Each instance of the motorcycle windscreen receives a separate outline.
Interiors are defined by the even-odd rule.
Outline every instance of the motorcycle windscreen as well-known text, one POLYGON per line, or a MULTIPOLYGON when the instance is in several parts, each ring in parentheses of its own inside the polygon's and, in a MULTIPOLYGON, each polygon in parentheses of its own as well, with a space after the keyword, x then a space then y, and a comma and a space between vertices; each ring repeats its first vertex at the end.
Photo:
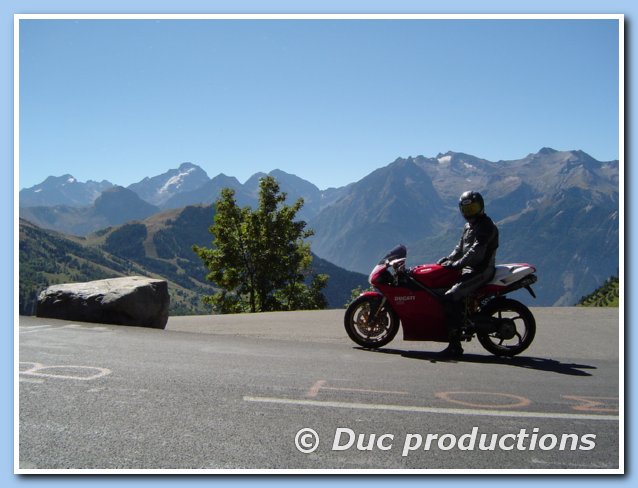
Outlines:
POLYGON ((379 262, 379 264, 383 264, 386 260, 391 261, 397 259, 402 259, 407 257, 407 249, 404 245, 400 244, 387 253, 379 262))

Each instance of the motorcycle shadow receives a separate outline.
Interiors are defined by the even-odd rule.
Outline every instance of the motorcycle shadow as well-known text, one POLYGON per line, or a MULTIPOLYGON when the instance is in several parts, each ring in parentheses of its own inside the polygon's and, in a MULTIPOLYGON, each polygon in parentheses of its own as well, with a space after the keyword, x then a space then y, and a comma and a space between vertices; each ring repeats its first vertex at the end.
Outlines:
POLYGON ((504 357, 466 353, 459 357, 454 358, 446 357, 439 352, 418 351, 380 348, 372 350, 359 347, 354 348, 364 351, 402 356, 409 359, 414 359, 428 361, 435 363, 439 362, 448 363, 460 363, 489 364, 510 366, 539 371, 575 376, 593 376, 588 370, 596 370, 596 366, 572 363, 565 363, 553 359, 521 356, 509 357, 504 357))

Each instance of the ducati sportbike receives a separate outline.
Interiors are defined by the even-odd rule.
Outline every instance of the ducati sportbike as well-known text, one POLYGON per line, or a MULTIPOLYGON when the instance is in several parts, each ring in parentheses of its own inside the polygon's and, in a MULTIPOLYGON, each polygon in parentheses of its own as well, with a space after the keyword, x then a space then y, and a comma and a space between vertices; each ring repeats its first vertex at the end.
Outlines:
MULTIPOLYGON (((394 339, 401 324, 404 340, 445 342, 449 340, 445 312, 442 300, 445 292, 459 280, 462 271, 435 264, 426 264, 410 268, 405 267, 407 251, 401 244, 388 253, 371 272, 369 282, 376 289, 363 293, 348 306, 344 320, 347 333, 354 342, 365 348, 380 348, 394 339)), ((533 340, 536 328, 534 316, 523 303, 505 296, 509 293, 524 288, 535 298, 531 285, 537 281, 536 268, 529 264, 497 264, 494 278, 465 299, 465 304, 462 325, 460 329, 461 340, 469 341, 475 336, 487 351, 498 356, 514 356, 528 348, 533 340)))

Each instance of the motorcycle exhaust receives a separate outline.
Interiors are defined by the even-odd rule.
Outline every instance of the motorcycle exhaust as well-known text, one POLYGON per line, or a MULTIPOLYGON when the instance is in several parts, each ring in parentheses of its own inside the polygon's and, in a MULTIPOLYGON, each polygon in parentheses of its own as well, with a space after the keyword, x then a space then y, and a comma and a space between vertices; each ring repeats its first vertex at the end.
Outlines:
POLYGON ((514 320, 507 318, 483 317, 479 317, 473 324, 474 331, 478 334, 488 335, 489 334, 494 334, 501 339, 508 340, 513 338, 516 334, 516 326, 514 320))

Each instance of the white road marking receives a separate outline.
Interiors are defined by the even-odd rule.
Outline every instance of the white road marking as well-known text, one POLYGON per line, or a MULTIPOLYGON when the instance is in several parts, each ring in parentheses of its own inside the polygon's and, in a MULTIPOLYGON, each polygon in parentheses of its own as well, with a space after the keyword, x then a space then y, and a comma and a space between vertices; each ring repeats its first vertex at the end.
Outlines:
POLYGON ((42 325, 38 326, 21 326, 19 331, 21 335, 26 334, 37 332, 38 332, 52 328, 52 326, 48 325, 42 325))
POLYGON ((101 332, 110 330, 107 327, 82 324, 77 324, 57 325, 43 324, 45 325, 25 326, 21 326, 19 331, 20 335, 29 334, 39 332, 54 330, 68 329, 88 331, 95 332, 101 332))
POLYGON ((111 369, 90 366, 68 365, 45 366, 39 363, 31 362, 21 362, 19 366, 29 365, 33 365, 25 370, 20 370, 18 374, 39 378, 72 379, 70 380, 89 381, 111 374, 111 369), (89 374, 82 373, 78 374, 69 374, 69 369, 72 373, 78 370, 89 374))
POLYGON ((475 409, 465 409, 443 408, 416 406, 360 403, 352 402, 321 401, 305 399, 295 399, 285 398, 244 396, 243 400, 249 402, 279 404, 298 406, 306 406, 332 408, 374 410, 379 410, 422 413, 458 415, 524 418, 563 419, 576 420, 619 421, 619 415, 599 415, 541 412, 521 412, 497 410, 475 409))
POLYGON ((311 398, 316 398, 320 390, 343 391, 365 393, 384 394, 406 395, 410 392, 400 391, 376 390, 372 389, 364 389, 341 387, 335 387, 323 386, 327 383, 326 380, 319 380, 307 391, 306 397, 311 398))

